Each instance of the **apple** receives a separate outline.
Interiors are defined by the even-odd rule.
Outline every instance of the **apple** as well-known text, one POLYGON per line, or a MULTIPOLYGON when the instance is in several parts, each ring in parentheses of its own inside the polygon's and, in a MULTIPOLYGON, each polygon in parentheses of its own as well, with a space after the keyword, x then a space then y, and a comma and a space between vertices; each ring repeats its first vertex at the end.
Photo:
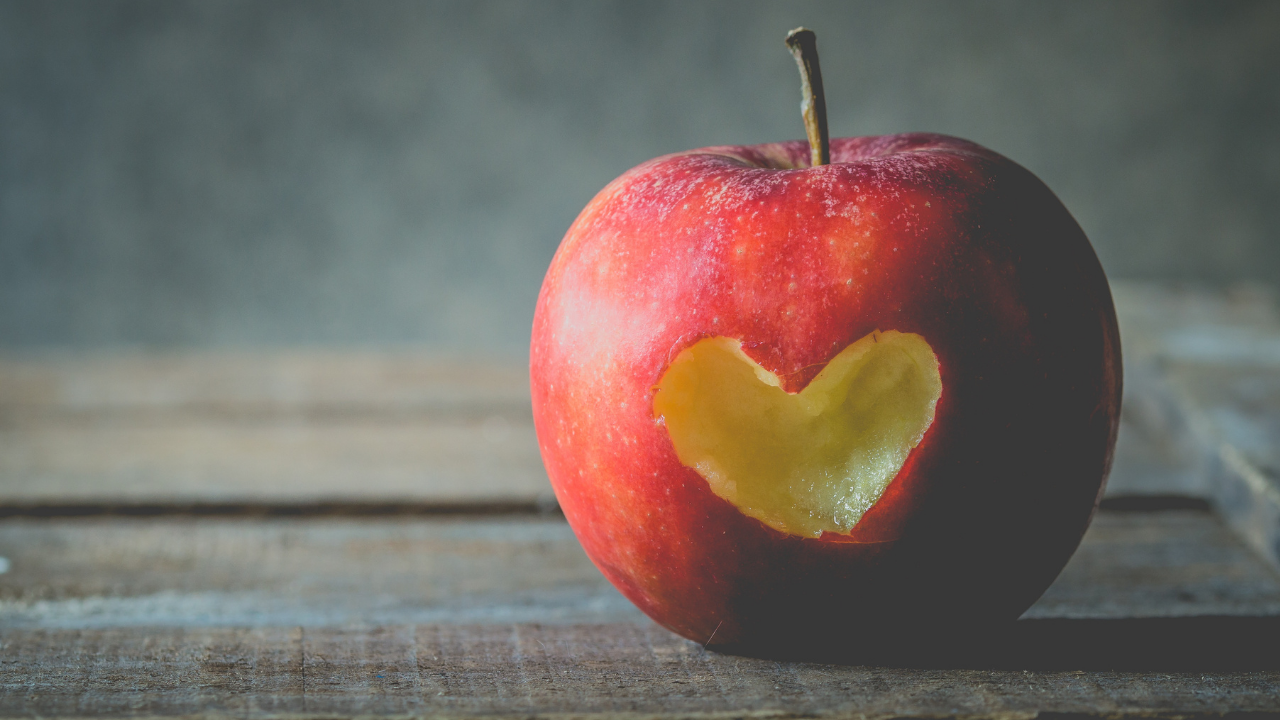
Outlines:
MULTIPOLYGON (((1052 582, 1078 545, 1102 494, 1117 432, 1122 380, 1117 325, 1106 277, 1084 233, 1054 194, 1028 170, 977 144, 948 136, 919 133, 826 140, 821 113, 805 112, 810 141, 705 148, 656 158, 623 174, 594 197, 570 228, 550 265, 537 303, 531 342, 532 401, 539 444, 558 502, 588 556, 619 590, 659 624, 709 647, 832 649, 879 637, 987 625, 1018 618, 1052 582)), ((806 85, 821 100, 815 53, 805 51, 806 85)))

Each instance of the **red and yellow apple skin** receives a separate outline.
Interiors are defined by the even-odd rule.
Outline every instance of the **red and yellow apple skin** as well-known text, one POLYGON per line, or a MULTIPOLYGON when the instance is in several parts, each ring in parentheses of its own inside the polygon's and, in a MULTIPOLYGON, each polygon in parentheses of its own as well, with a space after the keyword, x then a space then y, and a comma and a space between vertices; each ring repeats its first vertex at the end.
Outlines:
POLYGON ((626 173, 597 194, 570 228, 550 266, 536 307, 531 344, 532 402, 542 455, 559 503, 588 556, 621 592, 658 623, 696 642, 729 647, 845 647, 879 633, 978 625, 1017 617, 1044 592, 1077 547, 1100 498, 1112 457, 1121 400, 1120 344, 1108 283, 1088 240, 1060 201, 1029 171, 977 144, 937 134, 833 139, 830 165, 808 168, 809 145, 801 142, 697 150, 654 159, 626 173), (655 386, 678 353, 704 337, 739 338, 746 353, 797 393, 842 349, 875 330, 920 334, 937 356, 943 387, 933 422, 886 490, 848 535, 794 536, 770 528, 714 494, 702 476, 680 462, 654 403, 655 386))

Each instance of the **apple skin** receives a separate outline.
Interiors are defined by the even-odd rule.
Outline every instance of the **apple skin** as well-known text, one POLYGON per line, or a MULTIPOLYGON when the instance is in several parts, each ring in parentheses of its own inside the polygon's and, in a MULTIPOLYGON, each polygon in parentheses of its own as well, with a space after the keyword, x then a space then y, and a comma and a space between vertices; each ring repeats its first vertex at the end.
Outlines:
POLYGON ((709 148, 657 158, 627 172, 598 193, 569 229, 546 275, 536 309, 531 342, 532 403, 542 455, 558 501, 588 556, 617 588, 655 621, 693 641, 726 649, 787 648, 816 653, 872 639, 977 627, 1018 618, 1052 582, 1079 544, 1103 491, 1118 427, 1122 378, 1119 337, 1109 286, 1090 243, 1059 199, 1031 172, 975 143, 930 133, 832 140, 830 164, 810 169, 806 142, 709 148), (937 354, 943 386, 934 421, 885 492, 847 536, 797 537, 769 528, 715 495, 697 471, 680 464, 664 425, 653 414, 653 389, 679 351, 707 336, 741 338, 745 352, 798 393, 838 351, 874 330, 919 333, 937 354))

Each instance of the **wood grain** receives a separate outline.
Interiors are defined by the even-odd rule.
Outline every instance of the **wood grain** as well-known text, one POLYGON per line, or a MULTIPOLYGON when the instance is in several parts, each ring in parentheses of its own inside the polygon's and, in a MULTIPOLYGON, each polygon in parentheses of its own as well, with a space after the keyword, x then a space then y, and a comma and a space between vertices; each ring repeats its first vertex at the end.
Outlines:
POLYGON ((388 350, 376 351, 315 349, 239 352, 202 351, 104 352, 93 354, 32 353, 0 357, 0 407, 11 422, 42 418, 70 421, 119 416, 137 418, 209 417, 232 420, 268 417, 288 419, 340 416, 456 415, 482 417, 492 411, 523 410, 529 402, 527 365, 517 358, 455 358, 422 352, 388 350))
POLYGON ((1127 373, 1144 384, 1132 397, 1127 391, 1125 412, 1130 428, 1140 429, 1122 449, 1149 448, 1157 451, 1145 453, 1138 467, 1164 472, 1169 479, 1193 480, 1193 491, 1206 495, 1254 550, 1280 569, 1280 315, 1270 295, 1257 291, 1227 295, 1187 292, 1151 286, 1122 288, 1117 297, 1126 346, 1137 349, 1127 373))
POLYGON ((1196 427, 1207 461, 1214 505, 1252 548, 1280 570, 1280 333, 1276 334, 1274 362, 1241 363, 1230 367, 1179 362, 1170 368, 1170 383, 1180 391, 1187 416, 1196 427))
POLYGON ((280 504, 387 502, 454 504, 519 503, 535 506, 553 502, 533 432, 526 369, 517 362, 460 362, 419 354, 265 352, 252 354, 170 354, 8 358, 0 362, 0 504, 12 507, 217 503, 280 504))
POLYGON ((523 502, 533 505, 550 500, 551 494, 529 417, 511 418, 496 415, 481 419, 332 420, 319 423, 170 421, 144 424, 113 422, 96 425, 46 425, 11 427, 0 432, 0 492, 5 505, 54 505, 65 502, 113 504, 219 502, 294 504, 301 502, 422 501, 442 503, 523 502))
POLYGON ((1120 433, 1109 492, 1113 494, 1181 494, 1208 498, 1215 493, 1213 478, 1217 461, 1217 448, 1206 445, 1203 424, 1196 420, 1197 408, 1170 378, 1171 370, 1196 357, 1217 369, 1239 358, 1257 354, 1258 344, 1231 342, 1231 338, 1279 337, 1280 319, 1273 296, 1261 289, 1244 287, 1224 293, 1200 289, 1136 283, 1113 283, 1112 287, 1121 333, 1125 366, 1125 387, 1120 433))
MULTIPOLYGON (((0 522, 0 554, 10 559, 9 571, 0 576, 0 626, 15 628, 97 628, 164 625, 180 627, 299 625, 314 627, 356 624, 642 622, 642 615, 608 585, 583 554, 566 523, 554 518, 344 519, 247 520, 158 518, 154 519, 15 520, 0 522)), ((1106 618, 1280 615, 1280 577, 1257 558, 1210 512, 1101 512, 1062 577, 1028 613, 1027 618, 1106 618)))
POLYGON ((0 576, 0 627, 73 627, 255 625, 338 625, 356 623, 608 622, 640 619, 638 611, 612 589, 586 558, 567 525, 560 519, 459 517, 440 519, 270 519, 160 519, 11 520, 0 523, 0 553, 10 560, 9 572, 0 576))
POLYGON ((1033 717, 1040 713, 1175 715, 1276 710, 1280 677, 1274 657, 1252 669, 1240 669, 1240 651, 1228 652, 1228 644, 1280 640, 1276 622, 1244 628, 1222 620, 1191 620, 1179 625, 1158 621, 1025 621, 996 648, 922 655, 923 662, 899 665, 853 660, 834 663, 782 662, 715 654, 649 624, 582 625, 386 626, 359 628, 267 628, 111 630, 0 630, 0 716, 161 717, 227 715, 243 717, 430 716, 457 717, 482 715, 672 717, 850 717, 1033 717), (1192 649, 1182 642, 1157 642, 1159 655, 1141 649, 1173 634, 1209 642, 1192 649))

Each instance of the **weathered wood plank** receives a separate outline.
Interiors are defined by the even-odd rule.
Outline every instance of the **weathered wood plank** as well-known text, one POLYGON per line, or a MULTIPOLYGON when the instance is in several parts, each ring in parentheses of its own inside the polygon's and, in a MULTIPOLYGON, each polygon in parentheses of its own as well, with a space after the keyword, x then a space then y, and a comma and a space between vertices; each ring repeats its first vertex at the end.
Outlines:
POLYGON ((221 423, 204 421, 23 426, 0 430, 0 504, 17 506, 68 503, 116 504, 218 502, 272 503, 390 501, 454 503, 501 502, 550 503, 552 497, 529 418, 494 415, 473 420, 336 420, 304 423, 272 422, 221 423))
POLYGON ((1253 670, 1238 668, 1239 645, 1280 641, 1275 621, 1243 627, 1228 621, 1077 621, 1025 621, 996 647, 962 649, 906 665, 780 662, 715 654, 648 624, 577 625, 393 626, 340 629, 294 629, 0 630, 0 716, 176 717, 199 714, 250 717, 304 717, 416 715, 628 716, 793 717, 906 716, 1033 717, 1040 713, 1165 715, 1275 710, 1280 707, 1280 675, 1274 656, 1253 670), (1152 639, 1182 634, 1198 644, 1157 642, 1159 654, 1151 652, 1152 639))
POLYGON ((0 627, 66 627, 264 625, 320 626, 365 623, 604 622, 638 620, 642 616, 604 580, 586 558, 564 520, 514 517, 493 519, 252 520, 100 519, 49 521, 16 518, 0 523, 0 553, 9 559, 9 571, 0 576, 0 627))
POLYGON ((518 359, 462 359, 421 352, 386 350, 294 350, 241 352, 197 351, 122 352, 89 354, 11 354, 0 357, 0 412, 12 422, 38 418, 65 421, 83 421, 107 417, 138 418, 210 417, 229 420, 267 418, 297 419, 335 416, 482 415, 491 410, 525 409, 529 403, 527 367, 518 359))
MULTIPOLYGON (((345 519, 247 520, 162 518, 96 519, 47 521, 16 519, 0 522, 0 553, 9 560, 9 571, 0 576, 0 626, 15 628, 99 628, 137 626, 333 626, 354 624, 644 622, 642 615, 606 583, 582 552, 565 522, 554 518, 456 519, 345 519)), ((1026 616, 1030 618, 1120 618, 1207 615, 1280 616, 1280 579, 1209 512, 1103 512, 1098 517, 1066 571, 1026 616)))
POLYGON ((1128 496, 1175 495, 1204 498, 1209 496, 1209 463, 1195 430, 1187 420, 1185 408, 1169 384, 1165 370, 1154 362, 1126 357, 1124 396, 1121 415, 1121 423, 1106 495, 1110 497, 1128 496))
POLYGON ((1199 426, 1210 458, 1212 496, 1216 507, 1236 530, 1259 553, 1280 570, 1280 338, 1277 334, 1275 365, 1228 370, 1219 367, 1207 372, 1202 368, 1183 366, 1173 369, 1171 381, 1188 397, 1189 414, 1199 426))
POLYGON ((11 357, 0 361, 0 505, 23 507, 66 504, 138 505, 234 502, 277 504, 324 502, 547 503, 553 500, 533 434, 526 369, 518 362, 460 362, 424 355, 388 353, 284 353, 112 355, 96 357, 11 357))
POLYGON ((1132 282, 1113 282, 1111 286, 1117 312, 1126 357, 1145 358, 1160 356, 1169 352, 1171 344, 1181 344, 1189 329, 1193 334, 1202 330, 1264 328, 1275 328, 1280 317, 1275 295, 1270 289, 1252 285, 1237 286, 1224 292, 1189 286, 1173 286, 1154 283, 1132 282))
POLYGON ((1184 511, 1119 513, 1100 511, 1081 545, 1058 579, 1024 617, 1031 618, 1121 618, 1214 615, 1280 615, 1280 576, 1255 555, 1214 514, 1184 511))
POLYGON ((1113 495, 1180 494, 1209 498, 1213 493, 1211 478, 1216 459, 1203 442, 1203 428, 1191 418, 1196 407, 1187 403, 1183 392, 1169 382, 1170 369, 1197 353, 1213 367, 1220 367, 1249 348, 1233 343, 1218 344, 1217 352, 1204 353, 1215 346, 1211 336, 1264 336, 1275 334, 1280 322, 1273 296, 1259 288, 1240 288, 1226 293, 1139 283, 1112 283, 1122 340, 1125 365, 1125 392, 1119 440, 1108 493, 1113 495))
MULTIPOLYGON (((1127 287, 1123 291, 1140 296, 1117 304, 1129 313, 1126 352, 1131 345, 1138 351, 1128 375, 1144 383, 1142 392, 1126 397, 1126 417, 1141 430, 1130 435, 1143 441, 1127 443, 1121 450, 1158 445, 1144 439, 1149 436, 1180 448, 1177 452, 1148 453, 1143 467, 1156 469, 1158 458, 1179 458, 1178 468, 1169 468, 1169 478, 1198 479, 1199 493, 1211 498, 1220 512, 1256 551, 1280 569, 1280 314, 1268 293, 1256 291, 1234 297, 1147 287, 1127 287), (1152 432, 1141 431, 1144 423, 1152 432)), ((1123 332, 1127 315, 1121 313, 1123 332)), ((1121 477, 1129 471, 1120 467, 1121 477)))

